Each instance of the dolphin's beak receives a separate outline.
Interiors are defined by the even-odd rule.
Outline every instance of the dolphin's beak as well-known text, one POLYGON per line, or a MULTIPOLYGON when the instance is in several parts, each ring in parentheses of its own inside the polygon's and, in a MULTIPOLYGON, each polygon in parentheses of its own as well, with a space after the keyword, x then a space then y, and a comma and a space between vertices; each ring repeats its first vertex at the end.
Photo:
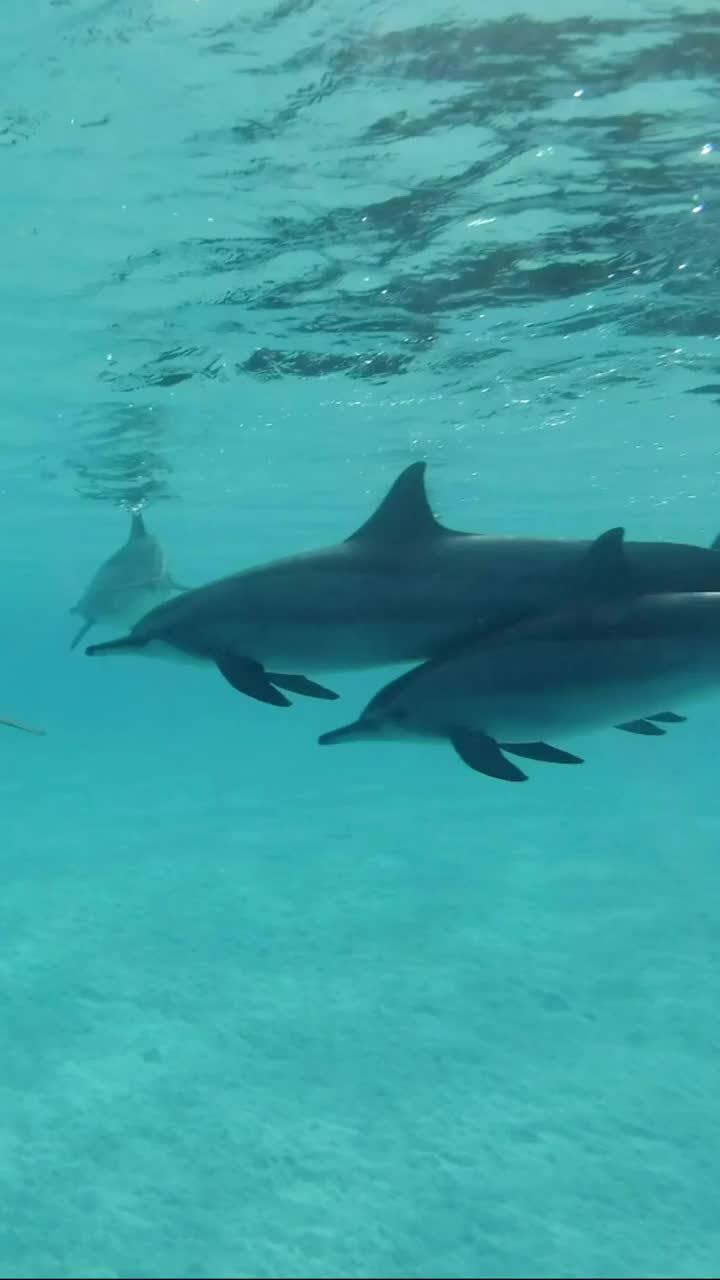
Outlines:
POLYGON ((131 637, 123 637, 119 639, 90 645, 85 650, 85 655, 92 656, 136 651, 143 648, 142 642, 139 642, 131 637))
POLYGON ((360 719, 347 725, 321 735, 318 739, 319 745, 332 745, 345 742, 366 740, 372 736, 368 729, 368 725, 360 719))

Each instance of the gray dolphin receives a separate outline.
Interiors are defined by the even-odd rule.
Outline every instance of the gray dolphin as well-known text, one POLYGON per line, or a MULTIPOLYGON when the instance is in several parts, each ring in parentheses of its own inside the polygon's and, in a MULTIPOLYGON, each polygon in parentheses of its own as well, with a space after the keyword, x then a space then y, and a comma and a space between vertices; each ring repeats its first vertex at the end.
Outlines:
POLYGON ((71 649, 75 648, 96 622, 103 622, 130 625, 137 621, 150 609, 175 593, 186 590, 174 581, 167 567, 164 552, 156 538, 148 533, 141 512, 134 512, 131 517, 131 526, 126 543, 100 566, 79 602, 70 610, 71 614, 82 616, 86 620, 71 642, 71 649))
MULTIPOLYGON (((573 591, 589 542, 584 540, 484 536, 447 529, 433 515, 424 486, 425 462, 415 462, 402 472, 371 517, 343 543, 252 568, 193 590, 150 611, 125 637, 87 647, 87 655, 130 654, 171 657, 214 664, 231 685, 245 694, 279 706, 290 705, 281 688, 321 698, 337 696, 296 672, 349 670, 423 661, 434 654, 454 635, 482 619, 492 619, 520 609, 541 608, 573 591)), ((642 591, 720 590, 720 550, 681 544, 638 541, 627 545, 628 561, 642 591)))
POLYGON ((665 733, 661 725, 683 721, 686 716, 660 708, 686 705, 720 690, 720 592, 637 595, 623 547, 623 529, 614 529, 598 538, 586 561, 588 594, 574 606, 471 632, 448 645, 444 655, 416 667, 385 686, 370 701, 356 722, 320 736, 322 746, 351 741, 449 741, 462 761, 476 771, 508 781, 525 781, 527 777, 507 756, 512 755, 550 763, 581 764, 583 759, 551 744, 554 739, 611 727, 651 737, 665 733))

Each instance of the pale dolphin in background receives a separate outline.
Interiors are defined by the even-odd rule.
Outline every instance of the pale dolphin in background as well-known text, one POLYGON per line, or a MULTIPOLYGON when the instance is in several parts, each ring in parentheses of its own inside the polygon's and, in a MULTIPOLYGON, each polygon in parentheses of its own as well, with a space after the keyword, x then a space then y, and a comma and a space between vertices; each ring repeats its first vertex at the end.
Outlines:
POLYGON ((385 686, 371 699, 357 721, 320 736, 321 746, 356 741, 444 742, 451 745, 461 760, 473 770, 505 781, 522 782, 528 777, 507 756, 567 765, 584 762, 552 741, 611 727, 644 736, 662 736, 662 725, 682 722, 686 717, 673 710, 720 692, 720 592, 645 594, 635 592, 623 547, 623 529, 613 529, 597 540, 587 558, 588 596, 560 610, 472 633, 448 646, 444 655, 412 669, 385 686))
POLYGON ((33 728, 12 720, 0 718, 0 725, 6 726, 32 734, 41 736, 45 734, 45 730, 33 728))
POLYGON ((131 526, 127 542, 102 564, 78 603, 69 612, 81 616, 86 620, 71 642, 71 649, 75 648, 96 622, 131 625, 136 622, 149 610, 168 599, 174 593, 187 590, 174 581, 167 567, 165 555, 157 539, 147 532, 142 514, 136 511, 131 517, 131 526))
MULTIPOLYGON (((442 525, 432 511, 425 488, 425 461, 410 464, 399 476, 371 516, 354 533, 336 545, 254 567, 193 590, 150 611, 124 637, 87 647, 87 655, 133 654, 212 664, 237 691, 277 707, 290 705, 282 689, 313 697, 334 698, 335 694, 298 673, 362 669, 424 661, 467 627, 518 611, 545 610, 559 600, 573 598, 590 541, 578 539, 486 536, 455 531, 442 525)), ((628 543, 624 552, 639 590, 648 592, 720 590, 720 550, 664 541, 628 543)))

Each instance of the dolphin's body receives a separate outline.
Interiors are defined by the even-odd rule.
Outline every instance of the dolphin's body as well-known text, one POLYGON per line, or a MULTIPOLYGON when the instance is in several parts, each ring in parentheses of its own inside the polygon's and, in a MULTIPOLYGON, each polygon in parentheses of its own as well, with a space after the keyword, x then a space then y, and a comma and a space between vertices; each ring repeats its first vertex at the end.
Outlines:
POLYGON ((355 723, 320 736, 321 745, 355 741, 443 741, 451 743, 462 760, 476 771, 509 781, 524 781, 526 776, 506 754, 554 763, 582 763, 582 759, 555 745, 578 734, 613 727, 644 735, 662 735, 661 724, 683 720, 685 716, 662 708, 682 708, 712 693, 720 693, 720 592, 637 595, 623 553, 622 530, 611 530, 595 543, 594 584, 581 604, 472 634, 449 645, 445 655, 408 671, 378 692, 355 723))
POLYGON ((156 538, 148 533, 141 512, 132 514, 129 536, 125 544, 101 565, 78 603, 69 611, 86 619, 70 644, 73 649, 97 622, 130 625, 136 622, 149 610, 183 588, 175 583, 167 567, 164 552, 156 538))
MULTIPOLYGON (((515 609, 540 608, 573 589, 578 568, 590 543, 584 540, 484 536, 457 532, 443 527, 431 512, 424 486, 425 462, 417 462, 403 471, 371 518, 346 541, 330 547, 252 568, 189 592, 150 611, 124 638, 87 647, 88 655, 120 653, 170 657, 215 664, 234 687, 261 700, 284 706, 289 703, 277 686, 316 696, 335 696, 301 676, 276 674, 361 669, 425 660, 468 625, 515 609)), ((720 590, 720 550, 683 544, 648 542, 627 544, 627 556, 641 590, 656 591, 720 590)))

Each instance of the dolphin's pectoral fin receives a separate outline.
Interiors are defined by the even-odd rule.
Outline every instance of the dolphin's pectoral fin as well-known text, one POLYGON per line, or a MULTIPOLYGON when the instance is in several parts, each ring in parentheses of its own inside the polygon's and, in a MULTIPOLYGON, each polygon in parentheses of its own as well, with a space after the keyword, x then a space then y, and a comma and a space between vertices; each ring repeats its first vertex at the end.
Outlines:
POLYGON ((648 719, 640 719, 616 725, 615 728, 631 733, 647 736, 663 736, 667 731, 648 719))
POLYGON ((515 782, 527 781, 527 776, 503 755, 497 743, 486 735, 468 730, 457 730, 450 735, 450 741, 459 758, 471 769, 497 779, 515 782))
POLYGON ((83 624, 72 640, 70 647, 73 651, 94 625, 94 620, 92 619, 83 623, 83 624))
POLYGON ((499 744, 505 752, 534 760, 559 764, 579 764, 584 763, 584 759, 543 742, 515 743, 504 743, 499 744))
POLYGON ((239 692, 264 703, 283 707, 291 705, 290 700, 274 687, 261 664, 252 659, 230 655, 219 655, 215 660, 217 668, 229 684, 239 692))
POLYGON ((340 697, 337 693, 301 675, 267 672, 267 679, 274 685, 298 694, 313 698, 328 700, 335 700, 340 697))
POLYGON ((267 672, 262 664, 252 659, 230 655, 222 655, 215 659, 218 669, 227 681, 238 691, 257 700, 276 706, 291 706, 290 701, 279 691, 283 688, 304 696, 327 700, 336 700, 339 695, 304 676, 288 673, 267 672))
POLYGON ((645 718, 616 725, 616 728, 629 732, 647 736, 660 736, 665 734, 666 730, 660 727, 660 724, 672 724, 685 722, 688 718, 670 711, 664 711, 645 718))

